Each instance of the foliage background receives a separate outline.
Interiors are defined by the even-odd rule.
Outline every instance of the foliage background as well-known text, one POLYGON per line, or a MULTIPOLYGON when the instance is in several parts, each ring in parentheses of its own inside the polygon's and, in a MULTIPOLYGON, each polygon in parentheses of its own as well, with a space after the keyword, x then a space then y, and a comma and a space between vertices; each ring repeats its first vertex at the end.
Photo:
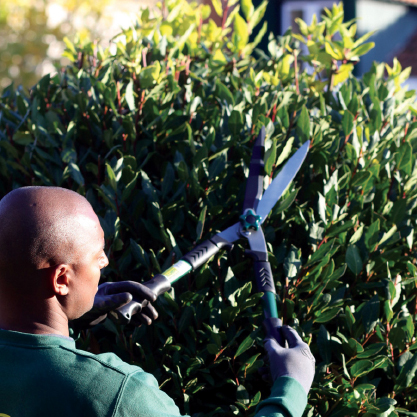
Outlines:
POLYGON ((62 67, 68 65, 69 61, 61 55, 65 48, 64 37, 69 36, 73 37, 75 32, 80 39, 88 37, 108 46, 111 38, 120 31, 120 26, 128 26, 140 6, 145 7, 154 0, 142 0, 138 2, 127 0, 118 1, 112 0, 11 0, 0 2, 0 92, 12 82, 27 89, 31 88, 44 75, 55 71, 54 66, 62 67))
MULTIPOLYGON (((400 87, 409 74, 395 60, 393 68, 377 63, 361 80, 351 76, 354 63, 374 45, 356 37, 354 22, 343 23, 342 6, 327 10, 322 22, 299 23, 301 34, 270 39, 269 54, 253 51, 258 41, 247 43, 253 27, 261 25, 266 2, 255 9, 250 1, 244 0, 229 17, 219 1, 213 4, 223 24, 203 23, 211 11, 205 6, 170 0, 154 18, 144 10, 136 27, 125 30, 117 40, 117 52, 111 53, 86 40, 73 44, 68 41, 65 56, 73 63, 56 75, 46 75, 28 95, 11 87, 2 92, 0 120, 0 194, 23 185, 56 185, 71 188, 86 196, 97 212, 105 232, 110 264, 104 273, 103 280, 145 280, 165 269, 198 243, 235 222, 240 213, 253 141, 262 125, 266 127, 265 187, 295 150, 310 137, 313 143, 303 168, 271 214, 264 229, 277 288, 280 315, 287 324, 293 325, 310 345, 318 362, 306 416, 376 415, 389 416, 417 413, 415 379, 417 360, 415 352, 416 282, 415 240, 417 167, 414 159, 417 133, 415 95, 400 87)), ((231 253, 220 252, 210 262, 175 285, 173 290, 158 299, 159 320, 149 328, 126 328, 110 321, 82 335, 78 346, 96 352, 111 351, 151 372, 184 412, 195 415, 254 415, 256 404, 269 394, 269 386, 259 380, 257 369, 262 363, 262 312, 259 295, 252 286, 251 261, 243 256, 244 245, 239 242, 231 253)))

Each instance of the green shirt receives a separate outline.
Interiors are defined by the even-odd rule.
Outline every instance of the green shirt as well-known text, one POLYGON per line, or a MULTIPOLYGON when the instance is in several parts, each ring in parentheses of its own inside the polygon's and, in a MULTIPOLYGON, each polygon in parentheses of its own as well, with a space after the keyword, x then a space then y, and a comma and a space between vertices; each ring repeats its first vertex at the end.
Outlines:
MULTIPOLYGON (((151 374, 145 372, 139 367, 127 364, 111 353, 107 353, 96 355, 76 349, 75 343, 72 339, 51 335, 38 335, 0 330, 0 416, 21 417, 136 417, 168 417, 181 415, 172 398, 159 389, 157 381, 151 374)), ((256 417, 266 416, 281 417, 300 417, 304 410, 307 400, 305 391, 297 381, 288 377, 280 377, 274 384, 270 397, 259 404, 256 417)))

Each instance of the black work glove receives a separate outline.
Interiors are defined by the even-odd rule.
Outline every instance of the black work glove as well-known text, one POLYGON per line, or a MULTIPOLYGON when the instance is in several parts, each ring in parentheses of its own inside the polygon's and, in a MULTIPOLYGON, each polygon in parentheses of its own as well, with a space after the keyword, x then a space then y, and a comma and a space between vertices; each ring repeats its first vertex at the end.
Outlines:
POLYGON ((156 301, 156 296, 149 288, 142 284, 132 281, 123 281, 121 282, 110 282, 101 284, 95 296, 93 308, 78 319, 72 321, 70 326, 76 329, 88 329, 105 320, 107 316, 107 314, 128 303, 134 298, 136 300, 144 300, 141 302, 137 302, 136 310, 131 320, 132 324, 139 326, 142 324, 150 325, 158 316, 157 312, 150 302, 156 301))

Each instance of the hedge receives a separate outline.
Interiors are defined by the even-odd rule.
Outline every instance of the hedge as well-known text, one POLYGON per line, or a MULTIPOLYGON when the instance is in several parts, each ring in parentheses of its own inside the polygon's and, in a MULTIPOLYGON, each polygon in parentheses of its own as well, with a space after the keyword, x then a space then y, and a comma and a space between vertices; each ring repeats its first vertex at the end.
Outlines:
MULTIPOLYGON (((145 281, 171 265, 195 245, 236 222, 241 210, 253 142, 262 126, 266 126, 265 188, 296 149, 309 138, 313 143, 303 167, 263 226, 277 289, 280 316, 309 343, 318 363, 306 411, 307 416, 410 415, 417 412, 415 320, 417 310, 415 233, 417 197, 417 128, 414 92, 401 87, 410 73, 395 60, 392 67, 377 63, 360 79, 351 74, 356 61, 374 45, 366 40, 370 35, 357 39, 355 22, 344 22, 342 5, 326 10, 319 23, 315 18, 309 26, 299 19, 300 35, 287 32, 280 38, 269 37, 268 54, 255 48, 267 29, 264 24, 254 42, 248 42, 254 27, 261 25, 267 2, 254 9, 251 0, 212 3, 222 25, 209 19, 210 7, 180 0, 166 0, 157 12, 142 11, 135 25, 122 31, 107 49, 87 39, 68 40, 65 54, 74 64, 42 78, 29 94, 12 86, 4 90, 0 102, 0 195, 25 185, 54 185, 70 188, 86 196, 98 214, 105 233, 110 264, 103 274, 103 281, 132 280, 145 281)), ((229 252, 221 252, 208 263, 182 280, 156 302, 160 317, 150 328, 123 326, 109 320, 91 331, 84 332, 77 345, 94 353, 109 351, 155 375, 164 391, 173 397, 183 412, 195 415, 254 415, 256 404, 268 395, 270 388, 256 373, 263 362, 262 306, 252 282, 251 260, 244 256, 245 242, 241 241, 229 252)))

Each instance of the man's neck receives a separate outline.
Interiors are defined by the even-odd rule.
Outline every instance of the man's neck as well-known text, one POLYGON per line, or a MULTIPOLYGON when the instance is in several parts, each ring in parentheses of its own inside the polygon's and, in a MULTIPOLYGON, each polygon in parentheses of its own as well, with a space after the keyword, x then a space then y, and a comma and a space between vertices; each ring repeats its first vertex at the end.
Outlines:
POLYGON ((35 305, 30 302, 23 302, 19 303, 13 302, 3 302, 0 298, 0 328, 6 330, 11 330, 25 333, 38 334, 55 334, 69 337, 68 321, 67 317, 60 307, 56 300, 50 299, 43 301, 42 305, 35 305))

